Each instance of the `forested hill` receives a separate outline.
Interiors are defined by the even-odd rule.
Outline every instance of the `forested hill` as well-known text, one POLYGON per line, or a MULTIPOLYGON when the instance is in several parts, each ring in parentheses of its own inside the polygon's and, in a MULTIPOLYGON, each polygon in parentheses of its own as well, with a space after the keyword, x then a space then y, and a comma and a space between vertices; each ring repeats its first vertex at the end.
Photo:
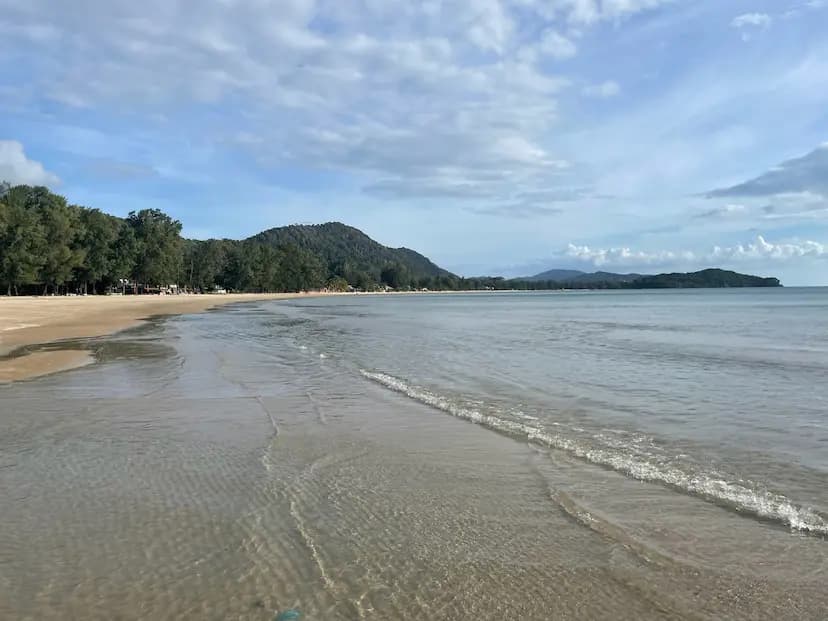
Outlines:
POLYGON ((599 271, 590 273, 574 270, 553 269, 534 276, 518 280, 526 281, 535 285, 554 283, 561 287, 571 289, 596 289, 619 288, 642 289, 665 288, 708 288, 781 286, 777 278, 766 278, 713 268, 695 272, 685 273, 665 273, 654 275, 645 275, 634 273, 623 274, 599 271))
POLYGON ((743 287, 779 287, 782 283, 776 278, 768 278, 744 274, 715 268, 689 273, 670 273, 639 277, 631 282, 624 284, 625 288, 647 289, 664 288, 720 288, 743 287))
POLYGON ((157 209, 139 210, 122 219, 88 207, 75 205, 44 187, 16 186, 0 183, 0 286, 7 294, 28 293, 104 292, 110 289, 168 289, 173 285, 196 291, 223 289, 238 291, 295 291, 325 288, 343 291, 351 287, 367 291, 387 288, 406 290, 417 288, 442 289, 483 288, 481 281, 459 279, 412 250, 386 248, 357 229, 338 223, 307 226, 297 225, 271 229, 243 241, 226 239, 190 240, 181 237, 182 223, 157 209))
POLYGON ((386 268, 388 280, 405 280, 405 286, 440 277, 456 278, 421 254, 406 248, 389 248, 375 241, 356 228, 337 222, 309 225, 293 225, 269 229, 251 237, 246 241, 277 247, 292 245, 317 256, 325 262, 330 273, 341 276, 351 283, 370 281, 379 282, 382 278, 382 270, 386 268), (392 274, 399 270, 399 275, 392 274))
POLYGON ((44 187, 0 185, 0 290, 9 293, 64 293, 172 289, 171 285, 198 292, 222 289, 237 291, 296 291, 326 288, 341 291, 351 288, 368 291, 390 288, 403 291, 426 288, 432 290, 506 290, 713 287, 780 286, 778 280, 713 269, 689 274, 625 275, 622 279, 600 272, 570 282, 574 272, 548 272, 549 279, 462 278, 445 271, 420 254, 406 248, 394 249, 382 246, 357 229, 338 223, 289 226, 271 229, 243 241, 225 239, 193 240, 181 238, 182 224, 158 209, 144 209, 119 218, 89 207, 75 205, 44 187))

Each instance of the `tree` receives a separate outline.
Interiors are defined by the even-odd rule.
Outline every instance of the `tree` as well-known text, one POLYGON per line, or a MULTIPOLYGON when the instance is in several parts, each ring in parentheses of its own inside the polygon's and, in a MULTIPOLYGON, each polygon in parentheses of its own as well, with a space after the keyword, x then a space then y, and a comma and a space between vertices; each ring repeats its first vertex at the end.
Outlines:
POLYGON ((321 288, 325 280, 325 268, 321 259, 315 255, 292 244, 287 244, 278 248, 279 256, 279 289, 283 291, 294 292, 321 288))
POLYGON ((133 228, 125 221, 119 221, 117 237, 110 246, 109 251, 109 272, 107 279, 110 283, 128 279, 134 272, 139 250, 139 246, 133 228))
POLYGON ((326 287, 329 291, 338 292, 344 292, 348 291, 349 285, 347 280, 340 276, 334 276, 327 281, 326 287))
POLYGON ((233 288, 230 284, 223 281, 223 273, 228 257, 228 245, 233 243, 226 240, 210 239, 205 241, 187 240, 184 247, 184 269, 187 281, 192 289, 204 291, 209 290, 219 284, 233 288))
POLYGON ((385 266, 381 272, 381 282, 395 289, 408 289, 412 280, 409 270, 402 263, 393 263, 385 266))
POLYGON ((120 221, 96 209, 81 209, 80 214, 81 233, 78 237, 81 242, 84 252, 84 258, 77 270, 78 280, 83 283, 85 293, 88 283, 92 283, 92 292, 97 294, 97 283, 113 279, 112 272, 114 261, 113 247, 118 239, 121 227, 120 221))
POLYGON ((182 266, 182 241, 180 234, 182 227, 181 223, 157 209, 147 209, 137 212, 130 212, 127 218, 127 225, 132 229, 136 242, 136 259, 132 275, 137 283, 160 285, 178 282, 182 266))
POLYGON ((80 230, 78 224, 78 212, 67 205, 65 198, 49 192, 47 188, 37 187, 32 190, 27 202, 29 208, 37 211, 43 230, 42 262, 39 275, 44 287, 44 296, 51 285, 55 293, 59 292, 59 288, 71 279, 74 269, 83 260, 84 249, 75 243, 80 230))
POLYGON ((241 291, 249 290, 252 286, 254 281, 253 268, 249 246, 244 244, 236 244, 228 251, 225 264, 221 274, 221 280, 225 287, 229 289, 241 291))
POLYGON ((271 247, 259 244, 254 244, 251 249, 251 261, 254 266, 254 289, 257 291, 275 291, 279 290, 280 280, 280 268, 278 251, 271 247))
POLYGON ((10 189, 6 183, 0 203, 3 223, 0 229, 0 280, 6 285, 8 294, 17 293, 19 286, 36 281, 42 262, 41 254, 43 241, 42 228, 36 213, 28 208, 26 204, 30 188, 26 186, 16 186, 10 189))

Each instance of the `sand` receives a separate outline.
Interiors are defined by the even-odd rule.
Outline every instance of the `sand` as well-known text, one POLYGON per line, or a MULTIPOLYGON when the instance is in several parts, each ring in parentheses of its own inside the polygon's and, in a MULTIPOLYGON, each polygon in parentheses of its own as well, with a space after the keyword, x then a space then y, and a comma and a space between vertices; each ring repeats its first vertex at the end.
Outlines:
POLYGON ((31 297, 0 297, 0 383, 29 379, 91 363, 95 360, 89 352, 76 349, 53 349, 9 356, 23 347, 71 339, 102 336, 135 326, 150 317, 201 312, 208 309, 235 302, 280 299, 321 294, 227 294, 221 295, 136 296, 31 297))

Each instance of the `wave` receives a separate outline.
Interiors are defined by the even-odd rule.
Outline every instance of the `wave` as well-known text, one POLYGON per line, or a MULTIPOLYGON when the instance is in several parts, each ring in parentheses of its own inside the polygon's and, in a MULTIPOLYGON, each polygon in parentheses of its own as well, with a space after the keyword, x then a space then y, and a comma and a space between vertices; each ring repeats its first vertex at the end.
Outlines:
POLYGON ((652 545, 646 544, 627 533, 624 529, 605 518, 590 511, 579 503, 575 498, 559 490, 550 490, 550 498, 572 519, 583 526, 619 543, 645 561, 668 567, 680 564, 677 560, 652 545))
POLYGON ((487 413, 384 373, 360 370, 364 377, 387 388, 434 408, 493 430, 543 446, 564 451, 586 461, 608 468, 639 480, 660 483, 718 504, 763 519, 782 523, 794 530, 821 535, 828 535, 828 519, 809 507, 800 506, 782 494, 765 489, 745 481, 728 481, 716 472, 686 466, 682 468, 669 460, 657 459, 636 447, 616 441, 608 441, 607 436, 578 437, 577 428, 571 428, 572 435, 557 433, 565 426, 554 423, 555 430, 546 429, 536 425, 509 419, 499 412, 487 413))

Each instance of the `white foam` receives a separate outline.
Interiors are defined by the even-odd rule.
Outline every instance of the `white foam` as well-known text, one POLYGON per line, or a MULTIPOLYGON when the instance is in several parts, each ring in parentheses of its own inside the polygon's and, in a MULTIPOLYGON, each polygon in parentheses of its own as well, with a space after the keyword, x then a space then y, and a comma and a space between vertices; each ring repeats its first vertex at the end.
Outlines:
POLYGON ((589 462, 605 466, 639 480, 663 483, 713 501, 733 506, 738 510, 766 519, 782 522, 793 529, 828 536, 828 521, 811 508, 799 506, 783 495, 744 484, 725 481, 711 472, 687 472, 677 467, 645 460, 643 454, 631 455, 617 448, 590 445, 576 438, 553 433, 532 425, 506 419, 461 405, 421 387, 413 386, 400 379, 387 374, 360 370, 363 376, 386 387, 439 410, 497 431, 521 437, 531 442, 568 452, 589 462))
POLYGON ((35 327, 39 327, 39 324, 33 324, 21 323, 17 324, 1 328, 0 327, 0 331, 10 331, 28 328, 35 327))

